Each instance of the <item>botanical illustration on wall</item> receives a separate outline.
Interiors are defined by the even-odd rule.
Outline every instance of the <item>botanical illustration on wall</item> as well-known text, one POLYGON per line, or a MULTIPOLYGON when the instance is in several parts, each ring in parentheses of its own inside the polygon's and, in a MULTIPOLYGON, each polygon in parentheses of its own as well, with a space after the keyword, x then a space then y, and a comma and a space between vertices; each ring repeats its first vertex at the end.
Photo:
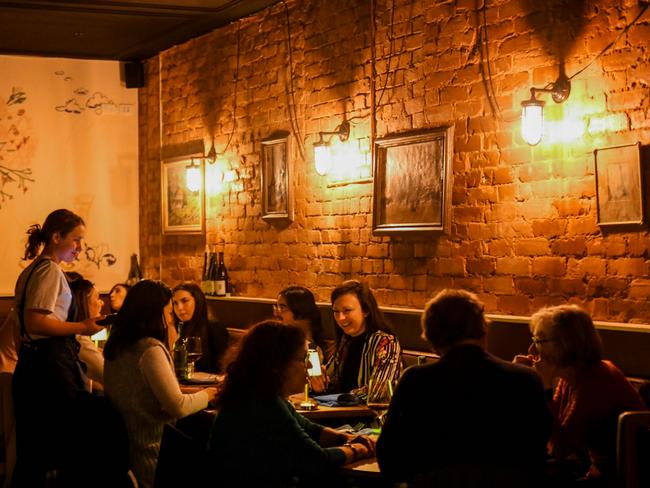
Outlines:
POLYGON ((0 143, 0 226, 8 231, 0 243, 0 254, 4 259, 0 272, 0 295, 11 295, 20 270, 30 263, 21 259, 24 253, 25 232, 29 225, 42 223, 49 213, 58 208, 68 208, 81 216, 86 223, 86 236, 79 259, 65 269, 78 272, 95 283, 100 291, 105 291, 128 277, 129 255, 138 252, 138 190, 136 90, 128 90, 121 84, 119 62, 9 56, 0 56, 0 143))
POLYGON ((21 89, 14 86, 8 94, 3 93, 2 98, 7 101, 0 105, 0 211, 5 201, 27 192, 29 188, 29 184, 35 182, 31 169, 28 165, 30 157, 30 134, 29 121, 24 105, 27 99, 27 94, 21 89))

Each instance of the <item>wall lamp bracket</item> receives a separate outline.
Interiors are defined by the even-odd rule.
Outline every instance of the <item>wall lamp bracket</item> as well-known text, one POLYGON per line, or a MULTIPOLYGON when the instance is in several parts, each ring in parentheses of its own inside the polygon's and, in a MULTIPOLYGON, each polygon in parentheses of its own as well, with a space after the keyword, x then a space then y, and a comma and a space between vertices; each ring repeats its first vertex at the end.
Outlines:
POLYGON ((324 143, 323 136, 338 136, 341 142, 344 142, 348 140, 350 135, 350 123, 347 121, 343 121, 334 131, 327 132, 327 131, 323 132, 319 132, 319 143, 324 143))
POLYGON ((530 87, 531 98, 521 103, 522 109, 521 130, 522 138, 530 145, 535 145, 540 142, 543 134, 543 109, 545 102, 536 98, 536 94, 541 93, 550 93, 552 98, 555 103, 561 103, 568 99, 571 89, 570 79, 562 72, 557 80, 542 88, 530 87))
POLYGON ((314 161, 316 172, 322 176, 328 174, 332 164, 332 157, 330 151, 330 143, 332 137, 337 136, 342 143, 348 140, 350 135, 350 123, 345 120, 333 131, 323 131, 319 132, 319 140, 314 145, 314 161), (328 135, 329 139, 325 140, 328 135))

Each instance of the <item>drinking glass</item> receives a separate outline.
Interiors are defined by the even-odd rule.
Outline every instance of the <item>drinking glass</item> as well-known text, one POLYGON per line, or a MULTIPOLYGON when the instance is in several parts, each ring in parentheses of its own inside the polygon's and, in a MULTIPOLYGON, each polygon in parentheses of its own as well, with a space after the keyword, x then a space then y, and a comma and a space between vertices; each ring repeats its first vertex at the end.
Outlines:
POLYGON ((392 380, 382 382, 378 385, 371 380, 368 385, 367 406, 375 412, 377 422, 379 427, 383 426, 384 418, 388 410, 395 386, 396 382, 392 380))
POLYGON ((195 366, 195 362, 201 357, 202 353, 202 345, 200 337, 191 336, 186 338, 186 344, 188 360, 187 371, 188 378, 192 378, 194 375, 195 366))

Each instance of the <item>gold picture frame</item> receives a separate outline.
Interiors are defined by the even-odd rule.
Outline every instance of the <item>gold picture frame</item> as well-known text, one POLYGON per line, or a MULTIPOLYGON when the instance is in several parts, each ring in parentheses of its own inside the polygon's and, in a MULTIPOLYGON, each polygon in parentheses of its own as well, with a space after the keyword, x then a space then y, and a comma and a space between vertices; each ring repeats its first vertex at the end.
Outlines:
POLYGON ((289 156, 288 134, 283 132, 261 141, 261 161, 262 165, 261 178, 262 200, 262 218, 266 221, 292 221, 294 216, 293 211, 293 197, 291 167, 289 156))
POLYGON ((185 156, 180 158, 171 159, 162 161, 161 167, 162 233, 166 235, 177 235, 200 234, 204 232, 205 219, 204 176, 203 158, 185 156), (201 179, 199 190, 193 192, 186 187, 186 169, 190 164, 198 165, 200 169, 201 179))
POLYGON ((445 126, 433 129, 383 138, 375 141, 373 212, 373 233, 378 235, 401 233, 440 233, 449 232, 450 227, 453 139, 453 126, 445 126))
POLYGON ((594 150, 598 225, 602 227, 630 225, 643 225, 645 220, 645 207, 643 186, 643 170, 641 166, 641 143, 636 143, 609 147, 594 150))

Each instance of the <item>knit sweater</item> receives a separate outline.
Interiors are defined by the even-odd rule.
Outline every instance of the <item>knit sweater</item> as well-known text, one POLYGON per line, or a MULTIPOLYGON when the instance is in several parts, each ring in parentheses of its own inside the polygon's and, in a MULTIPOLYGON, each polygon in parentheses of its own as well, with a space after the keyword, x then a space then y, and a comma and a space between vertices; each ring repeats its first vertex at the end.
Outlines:
POLYGON ((206 408, 208 401, 207 393, 183 394, 175 377, 170 354, 162 342, 152 338, 143 338, 115 359, 106 361, 104 374, 106 394, 119 411, 125 422, 129 438, 129 461, 140 486, 146 488, 153 485, 155 470, 164 424, 206 408))

